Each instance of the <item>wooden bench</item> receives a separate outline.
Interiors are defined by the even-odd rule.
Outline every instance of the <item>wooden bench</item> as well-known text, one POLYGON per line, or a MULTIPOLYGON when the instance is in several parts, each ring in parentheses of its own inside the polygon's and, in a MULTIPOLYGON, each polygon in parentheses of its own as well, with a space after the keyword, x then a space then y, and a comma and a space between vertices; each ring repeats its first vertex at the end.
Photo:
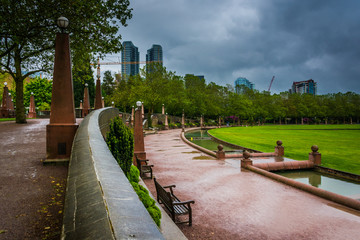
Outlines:
POLYGON ((155 165, 148 165, 148 159, 143 160, 138 158, 136 153, 135 155, 137 166, 138 170, 139 168, 140 173, 140 177, 143 178, 148 178, 152 179, 153 174, 152 173, 152 167, 155 165), (150 174, 150 177, 146 177, 146 174, 150 174))
POLYGON ((161 205, 162 203, 171 214, 172 220, 176 223, 188 223, 190 227, 192 224, 192 212, 191 205, 189 204, 193 204, 196 202, 192 200, 186 201, 181 201, 174 195, 173 190, 176 186, 174 185, 164 186, 164 187, 159 184, 156 180, 156 178, 154 178, 155 187, 156 187, 157 196, 157 200, 161 205), (175 218, 176 215, 186 215, 184 214, 189 214, 188 221, 177 222, 175 218), (170 192, 166 191, 165 188, 169 188, 170 192))

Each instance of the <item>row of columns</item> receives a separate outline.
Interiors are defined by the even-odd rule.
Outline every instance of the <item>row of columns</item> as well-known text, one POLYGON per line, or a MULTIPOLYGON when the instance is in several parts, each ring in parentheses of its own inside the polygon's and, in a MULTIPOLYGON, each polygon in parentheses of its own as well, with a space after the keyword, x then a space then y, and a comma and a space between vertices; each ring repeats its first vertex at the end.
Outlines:
MULTIPOLYGON (((7 82, 4 82, 3 95, 1 109, 1 118, 7 118, 11 116, 10 112, 13 112, 14 110, 14 106, 12 97, 7 86, 7 82)), ((36 118, 36 112, 34 96, 32 92, 31 91, 30 102, 30 103, 28 115, 27 117, 30 118, 36 118)))

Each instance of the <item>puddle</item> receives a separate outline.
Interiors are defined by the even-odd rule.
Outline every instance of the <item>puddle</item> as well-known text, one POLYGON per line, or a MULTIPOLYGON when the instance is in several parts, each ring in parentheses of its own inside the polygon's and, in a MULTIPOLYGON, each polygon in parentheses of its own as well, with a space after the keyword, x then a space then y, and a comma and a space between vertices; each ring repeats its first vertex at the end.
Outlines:
POLYGON ((181 152, 183 153, 188 154, 192 154, 201 153, 198 151, 193 151, 191 152, 181 152))
POLYGON ((214 158, 209 156, 196 156, 198 157, 194 157, 191 159, 196 160, 214 160, 214 158))

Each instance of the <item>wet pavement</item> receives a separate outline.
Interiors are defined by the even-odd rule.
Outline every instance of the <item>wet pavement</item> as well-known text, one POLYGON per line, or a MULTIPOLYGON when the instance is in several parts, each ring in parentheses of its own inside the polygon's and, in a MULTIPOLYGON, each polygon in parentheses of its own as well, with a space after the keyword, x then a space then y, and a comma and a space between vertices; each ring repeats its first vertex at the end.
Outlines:
MULTIPOLYGON (((163 185, 176 184, 175 193, 181 200, 195 200, 193 207, 193 226, 178 225, 189 239, 359 239, 360 233, 360 212, 326 200, 283 184, 249 171, 240 170, 240 164, 233 160, 217 160, 207 155, 202 153, 186 144, 180 138, 180 130, 169 130, 145 137, 145 149, 150 163, 155 165, 153 169, 156 179, 163 185)), ((152 180, 144 180, 151 191, 156 196, 152 180)))
POLYGON ((67 173, 67 167, 63 166, 43 166, 42 161, 46 156, 46 126, 49 122, 49 119, 29 119, 27 124, 17 124, 13 121, 9 122, 0 122, 0 217, 0 239, 59 239, 60 237, 62 222, 62 212, 64 195, 67 173))

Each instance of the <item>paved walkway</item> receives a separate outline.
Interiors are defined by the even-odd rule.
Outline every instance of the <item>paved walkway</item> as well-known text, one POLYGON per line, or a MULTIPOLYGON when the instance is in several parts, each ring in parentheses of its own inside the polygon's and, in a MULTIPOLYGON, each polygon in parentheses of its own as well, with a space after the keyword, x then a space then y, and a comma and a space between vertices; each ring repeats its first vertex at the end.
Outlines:
POLYGON ((0 240, 9 239, 9 240, 20 239, 59 239, 62 225, 62 213, 67 173, 67 167, 63 166, 43 166, 42 160, 46 158, 46 126, 49 122, 49 119, 29 119, 27 124, 17 124, 14 122, 0 122, 0 217, 0 240))
MULTIPOLYGON (((175 193, 182 200, 195 200, 193 207, 193 226, 179 225, 189 239, 338 239, 359 239, 360 233, 360 212, 331 202, 251 172, 242 170, 235 164, 231 164, 211 158, 182 142, 180 138, 180 130, 169 130, 145 137, 145 145, 147 156, 151 164, 155 164, 154 171, 155 176, 160 183, 164 185, 176 184, 175 193)), ((150 179, 144 181, 155 196, 153 183, 150 179)))

